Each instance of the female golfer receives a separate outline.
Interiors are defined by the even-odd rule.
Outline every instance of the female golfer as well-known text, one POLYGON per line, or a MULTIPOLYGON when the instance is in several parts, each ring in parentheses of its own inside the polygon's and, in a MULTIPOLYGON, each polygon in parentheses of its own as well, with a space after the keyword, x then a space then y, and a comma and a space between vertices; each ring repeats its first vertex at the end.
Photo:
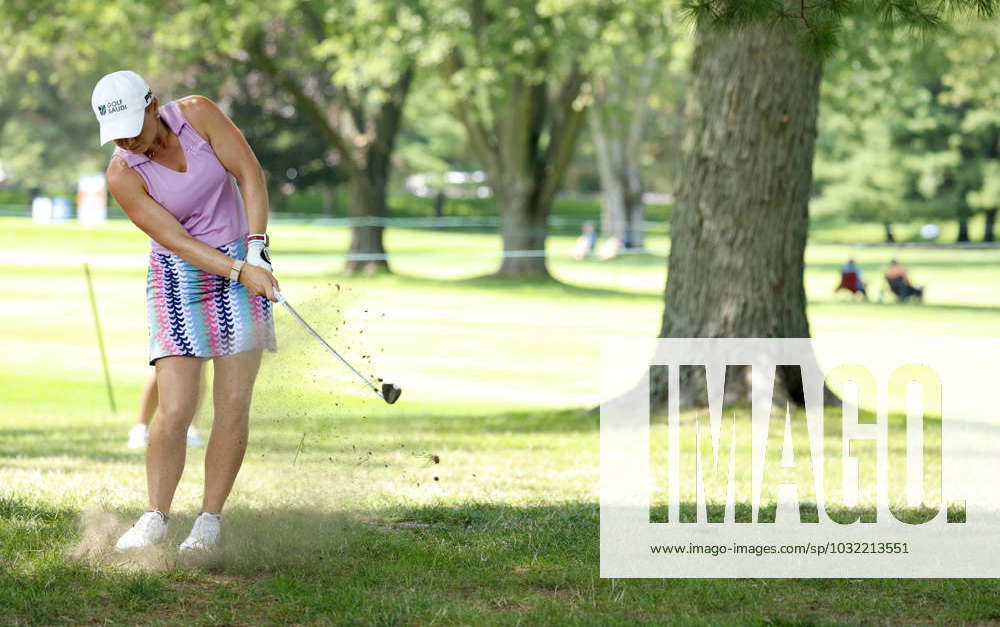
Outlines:
POLYGON ((181 550, 210 549, 221 541, 221 512, 242 463, 247 442, 251 396, 263 349, 276 350, 271 304, 278 284, 272 274, 267 247, 268 198, 262 169, 240 131, 210 99, 193 95, 161 106, 145 81, 133 71, 120 71, 104 76, 93 89, 92 106, 100 125, 100 144, 113 140, 118 146, 107 169, 108 188, 134 224, 151 237, 147 290, 150 363, 155 365, 159 397, 157 417, 150 430, 146 458, 149 509, 116 543, 118 551, 161 542, 166 536, 170 506, 185 464, 187 430, 197 408, 201 370, 205 359, 214 359, 214 421, 205 457, 205 483, 202 510, 181 550))

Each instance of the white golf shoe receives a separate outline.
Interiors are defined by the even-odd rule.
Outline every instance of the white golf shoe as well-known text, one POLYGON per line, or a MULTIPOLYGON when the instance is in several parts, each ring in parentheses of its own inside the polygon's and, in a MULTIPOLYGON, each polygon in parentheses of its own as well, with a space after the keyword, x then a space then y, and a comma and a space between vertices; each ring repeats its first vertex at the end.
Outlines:
POLYGON ((133 526, 120 537, 115 546, 116 551, 121 551, 153 545, 162 542, 167 532, 167 521, 164 515, 158 511, 150 511, 143 514, 133 526))
POLYGON ((130 449, 144 448, 147 444, 148 436, 147 426, 140 423, 132 427, 129 432, 127 446, 130 449))
POLYGON ((212 550, 221 544, 221 515, 204 512, 197 517, 189 535, 179 548, 180 552, 212 550))

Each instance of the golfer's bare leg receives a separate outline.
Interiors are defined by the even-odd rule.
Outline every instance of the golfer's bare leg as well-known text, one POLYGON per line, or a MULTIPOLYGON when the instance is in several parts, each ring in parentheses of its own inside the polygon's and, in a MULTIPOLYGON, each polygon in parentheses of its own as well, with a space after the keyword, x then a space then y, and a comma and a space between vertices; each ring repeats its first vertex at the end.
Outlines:
POLYGON ((249 413, 254 382, 260 366, 262 350, 254 350, 214 359, 214 393, 215 415, 205 459, 205 491, 202 511, 220 514, 242 463, 247 444, 249 413))
POLYGON ((147 481, 151 509, 157 509, 165 514, 169 512, 176 488, 184 468, 186 451, 186 433, 198 405, 199 382, 203 363, 202 358, 174 356, 159 359, 156 363, 158 401, 157 416, 150 427, 146 459, 147 481))

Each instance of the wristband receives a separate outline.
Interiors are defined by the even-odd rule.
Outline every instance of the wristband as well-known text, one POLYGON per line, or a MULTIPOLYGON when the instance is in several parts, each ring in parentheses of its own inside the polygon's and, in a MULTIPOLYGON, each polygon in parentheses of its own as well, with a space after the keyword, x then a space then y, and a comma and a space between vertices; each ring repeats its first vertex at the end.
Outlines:
POLYGON ((242 269, 245 264, 245 261, 240 259, 234 259, 229 276, 230 280, 234 281, 238 281, 239 276, 242 269))
POLYGON ((247 243, 254 241, 262 241, 265 247, 269 246, 269 236, 265 232, 260 234, 249 234, 246 239, 247 243))

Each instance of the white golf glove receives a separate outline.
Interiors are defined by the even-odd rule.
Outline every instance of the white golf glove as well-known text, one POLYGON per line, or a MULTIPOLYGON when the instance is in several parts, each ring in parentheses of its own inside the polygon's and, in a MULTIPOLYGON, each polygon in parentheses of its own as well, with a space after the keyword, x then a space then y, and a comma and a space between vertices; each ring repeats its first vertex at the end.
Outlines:
POLYGON ((252 234, 248 236, 248 246, 246 258, 246 263, 263 268, 273 273, 273 270, 267 247, 269 243, 269 237, 265 234, 252 234))

